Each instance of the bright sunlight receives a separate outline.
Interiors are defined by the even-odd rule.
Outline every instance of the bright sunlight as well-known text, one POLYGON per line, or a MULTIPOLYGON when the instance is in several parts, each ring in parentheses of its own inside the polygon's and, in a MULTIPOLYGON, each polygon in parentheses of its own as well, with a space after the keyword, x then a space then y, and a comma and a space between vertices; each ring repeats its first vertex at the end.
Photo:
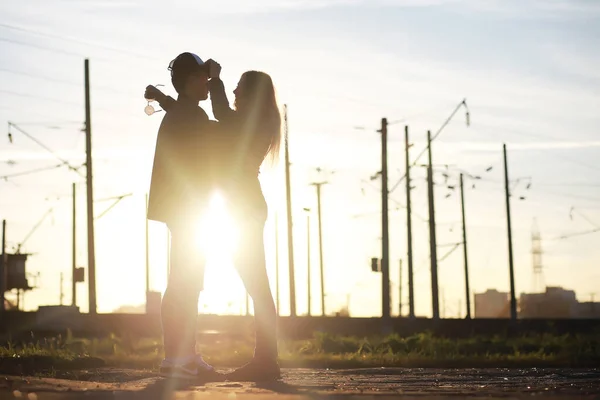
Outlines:
POLYGON ((232 217, 228 214, 225 200, 219 193, 215 193, 211 199, 208 210, 203 215, 198 224, 198 229, 196 238, 196 242, 200 250, 205 254, 208 263, 217 263, 225 259, 231 260, 236 250, 239 237, 239 232, 232 217))
POLYGON ((206 264, 204 286, 205 288, 200 299, 200 309, 204 312, 220 314, 238 314, 243 312, 245 301, 245 290, 233 265, 233 257, 237 249, 240 235, 239 229, 227 209, 227 204, 223 196, 217 193, 211 199, 208 208, 198 222, 196 241, 198 248, 206 258, 206 264))

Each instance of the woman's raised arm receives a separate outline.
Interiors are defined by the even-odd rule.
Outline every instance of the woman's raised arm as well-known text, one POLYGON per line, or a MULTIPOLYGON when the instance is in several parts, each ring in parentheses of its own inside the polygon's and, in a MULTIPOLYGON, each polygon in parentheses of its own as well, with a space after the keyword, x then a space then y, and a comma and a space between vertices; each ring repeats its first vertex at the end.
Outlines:
POLYGON ((219 77, 214 77, 209 82, 209 88, 213 112, 216 119, 220 121, 227 121, 233 118, 235 111, 230 108, 229 102, 226 95, 224 85, 219 77))

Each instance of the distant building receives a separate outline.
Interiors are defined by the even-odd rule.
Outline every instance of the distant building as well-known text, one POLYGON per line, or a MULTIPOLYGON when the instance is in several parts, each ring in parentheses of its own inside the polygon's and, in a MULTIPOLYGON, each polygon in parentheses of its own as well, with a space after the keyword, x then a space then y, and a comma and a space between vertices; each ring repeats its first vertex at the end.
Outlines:
POLYGON ((578 303, 576 318, 580 318, 587 319, 589 318, 594 319, 600 319, 600 302, 584 302, 582 303, 578 303))
POLYGON ((519 300, 519 318, 578 318, 580 303, 577 301, 575 292, 572 290, 566 290, 560 287, 546 287, 546 291, 542 293, 522 293, 519 300))
POLYGON ((483 293, 476 293, 474 296, 475 314, 475 318, 510 318, 509 293, 505 292, 500 292, 494 289, 489 289, 483 293))
MULTIPOLYGON (((561 287, 546 287, 545 292, 537 293, 522 293, 519 298, 518 305, 518 317, 526 319, 544 318, 548 319, 571 318, 596 318, 600 319, 600 303, 596 302, 585 302, 581 303, 577 300, 575 291, 565 289, 561 287)), ((504 292, 500 292, 494 289, 488 289, 485 293, 475 293, 475 318, 510 318, 510 298, 509 293, 504 292)))
POLYGON ((6 254, 7 262, 4 272, 4 284, 5 296, 9 295, 13 294, 15 297, 13 301, 10 301, 5 297, 5 301, 3 305, 5 310, 19 310, 23 301, 25 292, 30 291, 36 287, 29 285, 28 276, 26 269, 26 262, 29 254, 15 253, 17 254, 6 254))

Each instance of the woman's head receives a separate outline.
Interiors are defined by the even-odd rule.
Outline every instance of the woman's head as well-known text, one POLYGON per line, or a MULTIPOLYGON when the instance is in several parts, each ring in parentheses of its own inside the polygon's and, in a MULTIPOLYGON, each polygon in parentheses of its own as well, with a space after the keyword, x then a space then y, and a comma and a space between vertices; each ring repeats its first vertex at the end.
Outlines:
POLYGON ((281 139, 281 118, 276 98, 275 89, 271 78, 268 74, 258 71, 247 71, 242 76, 234 92, 235 96, 235 107, 237 111, 246 114, 255 121, 255 123, 261 134, 268 135, 269 141, 268 153, 275 159, 278 153, 281 139))

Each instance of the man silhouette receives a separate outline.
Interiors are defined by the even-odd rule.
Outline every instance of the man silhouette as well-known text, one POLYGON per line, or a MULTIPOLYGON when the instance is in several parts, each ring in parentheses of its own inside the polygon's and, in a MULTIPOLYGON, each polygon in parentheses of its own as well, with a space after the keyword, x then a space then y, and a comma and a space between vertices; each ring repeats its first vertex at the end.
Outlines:
MULTIPOLYGON (((208 203, 213 184, 207 164, 209 147, 207 143, 212 124, 204 110, 199 107, 199 101, 208 99, 209 62, 205 63, 195 54, 187 52, 179 55, 169 64, 172 83, 178 94, 177 102, 164 116, 158 132, 149 194, 148 219, 166 223, 172 235, 171 256, 171 266, 167 287, 162 300, 161 311, 165 357, 160 366, 160 374, 172 377, 197 377, 209 380, 220 379, 220 375, 196 353, 196 323, 198 315, 198 299, 203 286, 205 261, 196 244, 196 227, 200 214, 208 203)), ((154 88, 147 87, 146 98, 155 98, 154 88)))

